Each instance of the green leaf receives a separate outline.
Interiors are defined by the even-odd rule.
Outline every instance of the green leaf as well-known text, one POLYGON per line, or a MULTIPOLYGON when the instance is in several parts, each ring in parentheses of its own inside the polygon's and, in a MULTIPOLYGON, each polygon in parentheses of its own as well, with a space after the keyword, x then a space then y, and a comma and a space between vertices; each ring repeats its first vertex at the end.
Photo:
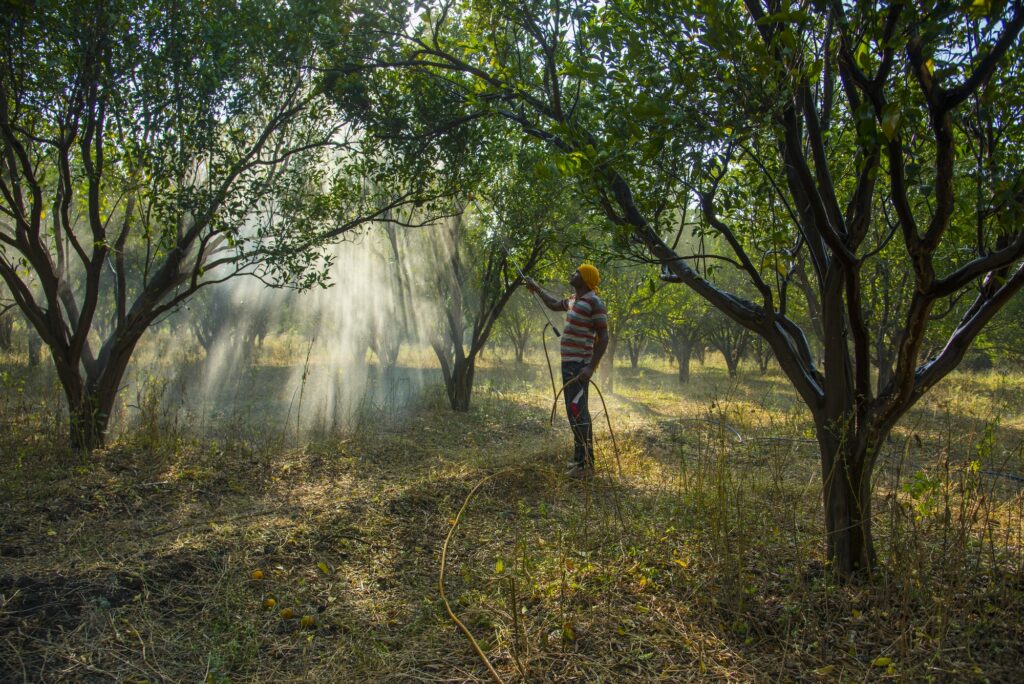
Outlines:
POLYGON ((883 109, 881 121, 881 125, 882 131, 886 138, 891 142, 896 138, 901 121, 901 113, 894 105, 888 104, 883 109))
POLYGON ((667 108, 664 102, 651 98, 643 98, 634 105, 632 109, 632 113, 634 117, 642 119, 648 119, 662 117, 667 113, 667 108))
POLYGON ((871 57, 868 43, 866 41, 862 41, 857 47, 854 54, 854 60, 856 65, 862 70, 868 70, 871 65, 871 57))

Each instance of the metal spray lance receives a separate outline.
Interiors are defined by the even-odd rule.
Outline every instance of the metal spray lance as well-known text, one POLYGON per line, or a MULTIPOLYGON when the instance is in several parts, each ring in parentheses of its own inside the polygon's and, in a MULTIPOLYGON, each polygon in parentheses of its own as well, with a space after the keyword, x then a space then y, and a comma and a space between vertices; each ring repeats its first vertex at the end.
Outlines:
MULTIPOLYGON (((556 326, 551 321, 546 307, 540 298, 539 294, 533 292, 535 299, 540 307, 545 318, 552 329, 556 336, 560 338, 561 334, 556 326)), ((519 266, 510 260, 510 261, 515 267, 521 278, 525 281, 527 278, 519 266)))

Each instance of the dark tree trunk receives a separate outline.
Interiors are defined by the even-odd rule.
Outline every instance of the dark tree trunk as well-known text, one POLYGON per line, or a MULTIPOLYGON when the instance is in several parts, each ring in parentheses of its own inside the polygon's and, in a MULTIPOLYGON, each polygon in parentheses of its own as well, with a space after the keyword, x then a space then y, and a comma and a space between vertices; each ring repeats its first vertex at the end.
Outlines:
POLYGON ((734 348, 735 349, 722 349, 721 352, 726 363, 729 378, 734 378, 738 376, 739 355, 738 350, 734 348))
POLYGON ((103 444, 109 420, 109 407, 104 411, 104 405, 112 406, 112 398, 102 397, 95 382, 90 382, 82 377, 79 369, 71 366, 55 355, 54 364, 66 396, 69 413, 69 440, 71 447, 77 450, 90 450, 103 444))
POLYGON ((399 340, 391 344, 385 346, 381 357, 386 369, 392 369, 396 367, 400 353, 402 342, 399 340))
POLYGON ((207 358, 209 358, 216 338, 199 327, 193 328, 195 336, 200 345, 204 351, 207 358))
POLYGON ((895 374, 894 364, 895 360, 895 354, 889 345, 884 344, 884 337, 883 333, 879 332, 876 339, 875 361, 879 374, 877 386, 886 386, 890 384, 894 378, 895 374))
POLYGON ((41 356, 42 340, 35 332, 30 330, 28 336, 28 363, 29 367, 38 367, 41 361, 41 356))
POLYGON ((713 347, 721 353, 726 364, 729 377, 736 377, 738 373, 738 366, 741 359, 746 355, 747 347, 750 341, 750 331, 723 317, 715 317, 718 319, 707 332, 707 337, 713 347))
POLYGON ((466 412, 470 409, 475 369, 475 357, 471 356, 464 359, 457 359, 453 365, 451 376, 447 384, 447 388, 450 405, 453 410, 459 412, 466 412))
POLYGON ((823 491, 827 554, 835 569, 843 576, 861 576, 871 572, 877 562, 871 530, 871 473, 873 466, 873 456, 882 441, 876 439, 872 449, 862 435, 856 435, 852 429, 845 435, 839 435, 824 426, 818 426, 817 431, 822 458, 823 491))
POLYGON ((521 338, 513 337, 513 342, 516 365, 525 365, 525 360, 524 358, 525 354, 526 338, 521 338))
POLYGON ((636 337, 632 337, 627 340, 627 346, 632 370, 637 370, 638 366, 639 360, 646 346, 646 341, 642 338, 636 337))
POLYGON ((95 360, 88 364, 88 371, 84 373, 80 362, 69 363, 64 356, 51 349, 51 355, 68 402, 69 412, 69 437, 72 448, 87 451, 104 446, 117 395, 131 358, 140 339, 149 324, 136 321, 137 325, 128 325, 114 332, 112 340, 105 345, 95 360))
POLYGON ((10 351, 12 347, 12 339, 14 316, 12 312, 8 311, 0 314, 0 350, 6 351, 10 351))
POLYGON ((770 346, 759 336, 754 343, 754 351, 760 375, 766 375, 773 356, 770 346))
POLYGON ((440 364, 450 407, 456 412, 466 412, 470 409, 475 370, 475 363, 478 351, 472 351, 467 355, 462 355, 457 349, 453 350, 450 345, 446 349, 444 343, 436 340, 432 345, 440 364))
POLYGON ((694 346, 692 342, 679 341, 675 341, 672 346, 673 355, 678 365, 678 380, 680 384, 688 384, 690 377, 690 372, 689 368, 690 360, 694 346))
POLYGON ((69 436, 70 444, 73 449, 89 451, 103 446, 105 442, 111 414, 117 393, 109 392, 102 393, 94 390, 84 392, 76 397, 68 396, 70 424, 70 432, 69 436))

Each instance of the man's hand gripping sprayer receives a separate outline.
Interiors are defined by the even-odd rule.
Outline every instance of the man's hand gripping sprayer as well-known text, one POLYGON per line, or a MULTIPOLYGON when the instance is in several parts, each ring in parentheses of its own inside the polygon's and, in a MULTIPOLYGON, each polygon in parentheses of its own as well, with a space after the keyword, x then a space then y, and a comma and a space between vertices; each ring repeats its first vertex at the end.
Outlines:
MULTIPOLYGON (((557 327, 552 323, 547 310, 538 293, 532 292, 533 298, 541 309, 548 324, 552 329, 557 337, 561 338, 561 334, 557 327)), ((517 264, 511 262, 519 274, 521 279, 525 282, 527 277, 517 264)))

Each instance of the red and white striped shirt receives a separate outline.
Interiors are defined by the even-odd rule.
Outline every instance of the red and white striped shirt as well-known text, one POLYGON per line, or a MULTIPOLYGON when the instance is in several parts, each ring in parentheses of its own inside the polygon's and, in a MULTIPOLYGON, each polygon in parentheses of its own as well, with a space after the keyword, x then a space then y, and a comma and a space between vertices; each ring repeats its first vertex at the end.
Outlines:
POLYGON ((566 322, 561 339, 560 349, 562 362, 576 362, 589 363, 592 359, 597 330, 607 330, 607 310, 603 301, 592 290, 578 298, 574 296, 564 301, 567 312, 566 322))

